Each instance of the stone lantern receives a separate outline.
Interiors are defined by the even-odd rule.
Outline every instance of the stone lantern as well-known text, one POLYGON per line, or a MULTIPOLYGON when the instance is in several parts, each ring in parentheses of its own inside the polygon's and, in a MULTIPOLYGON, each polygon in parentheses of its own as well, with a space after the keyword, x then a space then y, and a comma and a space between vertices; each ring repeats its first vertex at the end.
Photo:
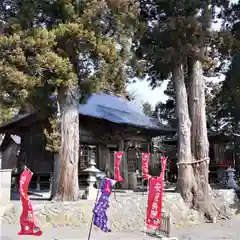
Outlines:
POLYGON ((237 189, 239 188, 234 178, 235 176, 235 171, 237 170, 233 169, 235 168, 229 167, 226 171, 228 177, 227 186, 229 188, 237 189))
POLYGON ((84 196, 82 197, 84 198, 92 200, 95 200, 97 195, 98 189, 93 186, 96 185, 97 181, 97 176, 101 175, 102 172, 98 169, 94 166, 96 166, 95 157, 95 153, 92 151, 89 163, 89 167, 82 171, 88 173, 87 183, 87 187, 86 187, 84 196))

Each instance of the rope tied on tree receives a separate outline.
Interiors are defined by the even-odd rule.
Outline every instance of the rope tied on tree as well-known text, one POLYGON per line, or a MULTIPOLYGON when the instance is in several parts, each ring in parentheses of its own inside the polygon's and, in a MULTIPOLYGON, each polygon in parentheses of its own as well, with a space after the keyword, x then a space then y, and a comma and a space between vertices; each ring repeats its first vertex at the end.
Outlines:
POLYGON ((206 161, 208 164, 210 160, 209 158, 205 158, 198 160, 194 159, 194 161, 184 162, 178 162, 177 165, 178 169, 180 164, 187 165, 196 164, 206 161))

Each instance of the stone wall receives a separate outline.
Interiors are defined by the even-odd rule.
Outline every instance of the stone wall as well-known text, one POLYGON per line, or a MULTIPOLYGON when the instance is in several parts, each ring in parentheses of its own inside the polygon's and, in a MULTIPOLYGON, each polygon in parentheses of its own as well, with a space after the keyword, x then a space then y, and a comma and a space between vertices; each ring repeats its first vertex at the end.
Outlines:
MULTIPOLYGON (((93 202, 88 200, 82 200, 74 203, 46 202, 33 202, 33 206, 35 211, 37 222, 43 228, 53 227, 70 226, 84 229, 89 227, 92 217, 93 202)), ((135 231, 141 231, 145 229, 144 222, 146 211, 147 195, 144 196, 140 193, 128 193, 124 194, 117 193, 116 199, 112 196, 110 203, 110 207, 108 211, 109 226, 115 231, 124 231, 128 232, 135 231)), ((172 225, 173 223, 177 227, 181 227, 185 225, 196 225, 203 221, 202 216, 196 211, 188 209, 181 197, 178 193, 165 193, 164 200, 164 206, 163 211, 167 214, 171 214, 172 225)), ((218 191, 219 199, 220 197, 222 206, 218 206, 221 211, 227 211, 228 216, 234 215, 238 206, 236 200, 234 191, 230 190, 222 190, 224 192, 218 191)), ((5 213, 2 218, 3 222, 12 224, 19 222, 20 210, 20 203, 18 202, 13 204, 12 208, 5 213)))
POLYGON ((1 206, 7 204, 9 204, 10 200, 11 184, 11 169, 0 169, 0 202, 1 206))

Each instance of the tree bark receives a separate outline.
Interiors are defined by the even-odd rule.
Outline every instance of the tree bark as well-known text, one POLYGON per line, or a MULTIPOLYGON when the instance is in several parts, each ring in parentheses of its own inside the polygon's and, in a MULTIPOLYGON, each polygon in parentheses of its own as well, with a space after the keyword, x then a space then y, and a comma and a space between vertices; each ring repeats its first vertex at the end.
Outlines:
POLYGON ((61 144, 58 162, 60 171, 59 181, 57 189, 57 199, 63 201, 76 201, 79 197, 78 171, 79 151, 79 122, 78 101, 72 98, 71 94, 68 88, 60 88, 59 95, 59 99, 61 114, 61 144))
POLYGON ((189 115, 188 104, 188 97, 185 83, 184 78, 184 73, 183 64, 178 64, 180 65, 176 65, 172 72, 172 76, 174 83, 176 95, 176 109, 178 124, 178 190, 180 191, 181 195, 186 203, 191 207, 193 198, 192 191, 192 182, 193 174, 191 165, 185 164, 183 163, 192 161, 191 150, 191 124, 189 115))
POLYGON ((60 169, 60 164, 58 164, 60 160, 59 159, 59 153, 54 153, 54 157, 53 172, 52 181, 51 196, 50 198, 52 199, 56 197, 57 193, 58 183, 59 183, 60 169))
POLYGON ((189 103, 190 115, 192 124, 191 131, 191 144, 192 154, 193 158, 196 163, 192 163, 193 175, 193 207, 203 212, 206 217, 210 219, 214 218, 214 211, 212 205, 212 198, 210 192, 210 188, 208 180, 209 166, 209 146, 207 130, 206 113, 205 90, 205 81, 203 76, 202 65, 200 61, 196 60, 190 60, 189 65, 189 78, 190 86, 189 103))

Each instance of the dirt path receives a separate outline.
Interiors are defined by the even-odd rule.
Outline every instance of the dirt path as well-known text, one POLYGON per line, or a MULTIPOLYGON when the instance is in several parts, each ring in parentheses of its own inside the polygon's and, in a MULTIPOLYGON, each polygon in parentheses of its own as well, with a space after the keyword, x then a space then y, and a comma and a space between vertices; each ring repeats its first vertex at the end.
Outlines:
MULTIPOLYGON (((180 229, 173 229, 172 237, 178 237, 178 240, 240 240, 240 215, 233 218, 234 219, 219 222, 215 224, 206 224, 180 229)), ((83 230, 68 228, 51 228, 47 229, 43 229, 44 233, 42 237, 38 237, 39 240, 87 240, 88 232, 83 230)), ((147 236, 142 233, 122 233, 114 232, 107 234, 100 232, 93 232, 91 240, 141 240, 152 240, 157 239, 147 236)), ((0 240, 27 240, 36 239, 36 237, 18 236, 17 233, 20 229, 18 225, 4 225, 6 224, 0 226, 1 227, 0 232, 0 240)))
POLYGON ((240 240, 240 216, 236 216, 230 220, 224 220, 219 222, 215 224, 205 224, 182 229, 179 229, 173 230, 173 236, 177 236, 179 240, 232 240, 240 240))

